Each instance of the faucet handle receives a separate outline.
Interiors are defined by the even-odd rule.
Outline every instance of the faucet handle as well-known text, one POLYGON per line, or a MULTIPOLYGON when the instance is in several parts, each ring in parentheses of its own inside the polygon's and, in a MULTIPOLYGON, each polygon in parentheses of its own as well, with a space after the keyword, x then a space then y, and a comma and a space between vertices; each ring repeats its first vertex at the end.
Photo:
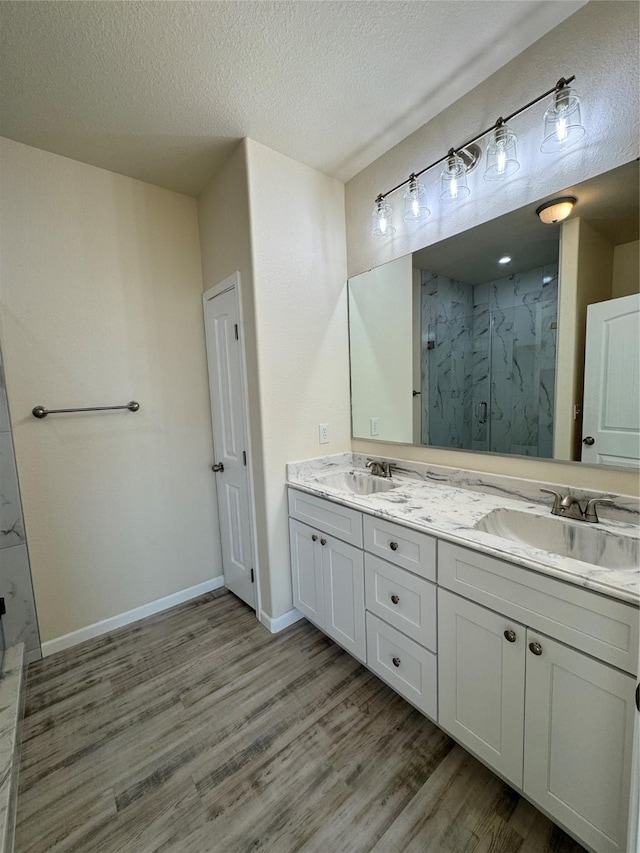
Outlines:
POLYGON ((552 509, 552 513, 559 513, 561 505, 563 500, 563 496, 555 490, 544 488, 539 489, 541 492, 550 494, 554 496, 554 501, 552 509))
POLYGON ((588 501, 584 513, 584 520, 588 522, 595 523, 599 523, 599 518, 597 514, 596 507, 599 504, 613 505, 615 502, 610 499, 601 499, 595 498, 588 501))

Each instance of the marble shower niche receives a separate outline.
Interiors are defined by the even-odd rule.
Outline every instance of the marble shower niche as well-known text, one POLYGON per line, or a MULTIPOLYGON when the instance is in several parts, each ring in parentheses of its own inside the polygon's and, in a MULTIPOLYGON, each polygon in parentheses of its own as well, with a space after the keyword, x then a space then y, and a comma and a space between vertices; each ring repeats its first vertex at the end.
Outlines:
POLYGON ((426 445, 552 458, 553 452, 554 402, 558 299, 558 266, 555 262, 479 284, 458 281, 428 270, 421 270, 421 347, 420 351, 421 397, 421 444, 426 445))
POLYGON ((3 368, 2 355, 0 350, 0 594, 5 600, 6 614, 1 618, 6 648, 24 642, 26 662, 41 658, 40 640, 32 584, 30 565, 19 488, 3 368))

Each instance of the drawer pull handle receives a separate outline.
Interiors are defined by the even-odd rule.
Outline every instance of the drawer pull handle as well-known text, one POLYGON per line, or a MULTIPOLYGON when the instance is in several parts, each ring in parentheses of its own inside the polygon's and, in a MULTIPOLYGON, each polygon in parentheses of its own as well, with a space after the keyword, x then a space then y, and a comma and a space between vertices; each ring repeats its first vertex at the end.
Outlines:
POLYGON ((316 534, 312 534, 311 538, 314 542, 318 540, 318 536, 316 534))
POLYGON ((390 545, 391 550, 396 551, 398 550, 399 546, 397 542, 391 540, 390 545))
POLYGON ((392 657, 392 662, 395 667, 399 667, 401 663, 401 662, 400 658, 396 657, 392 657))
POLYGON ((321 545, 324 546, 326 545, 327 541, 325 538, 321 538, 320 541, 321 545))
POLYGON ((400 600, 398 595, 394 594, 392 596, 391 594, 391 599, 392 603, 396 605, 398 604, 400 600))
POLYGON ((538 656, 542 655, 542 649, 541 645, 537 642, 532 642, 528 645, 530 650, 534 655, 538 656))
POLYGON ((516 634, 513 630, 509 629, 508 629, 504 631, 504 636, 507 641, 511 643, 515 643, 517 638, 516 634))

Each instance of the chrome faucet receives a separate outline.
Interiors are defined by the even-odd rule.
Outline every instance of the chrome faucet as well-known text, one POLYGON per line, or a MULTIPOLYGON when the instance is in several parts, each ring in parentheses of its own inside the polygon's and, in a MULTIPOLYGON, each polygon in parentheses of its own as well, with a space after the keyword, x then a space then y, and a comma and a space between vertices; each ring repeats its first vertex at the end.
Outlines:
POLYGON ((370 469, 370 473, 374 476, 378 476, 387 478, 391 478, 392 463, 384 462, 379 460, 367 459, 366 463, 366 467, 370 469))
POLYGON ((611 505, 615 502, 609 499, 599 498, 595 498, 588 501, 583 510, 579 502, 576 497, 570 494, 563 496, 559 493, 550 489, 543 488, 539 491, 554 495, 554 502, 551 510, 551 514, 575 520, 585 521, 591 523, 598 523, 599 519, 597 514, 596 507, 599 504, 607 504, 611 505))

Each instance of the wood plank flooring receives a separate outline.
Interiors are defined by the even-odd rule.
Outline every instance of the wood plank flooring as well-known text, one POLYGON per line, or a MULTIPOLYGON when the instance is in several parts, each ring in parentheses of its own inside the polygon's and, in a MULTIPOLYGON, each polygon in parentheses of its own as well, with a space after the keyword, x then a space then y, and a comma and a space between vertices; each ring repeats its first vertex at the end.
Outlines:
POLYGON ((342 853, 585 853, 578 845, 357 662, 305 621, 271 636, 245 605, 223 589, 29 666, 20 776, 16 853, 66 852, 99 853, 245 853, 249 851, 342 853))

